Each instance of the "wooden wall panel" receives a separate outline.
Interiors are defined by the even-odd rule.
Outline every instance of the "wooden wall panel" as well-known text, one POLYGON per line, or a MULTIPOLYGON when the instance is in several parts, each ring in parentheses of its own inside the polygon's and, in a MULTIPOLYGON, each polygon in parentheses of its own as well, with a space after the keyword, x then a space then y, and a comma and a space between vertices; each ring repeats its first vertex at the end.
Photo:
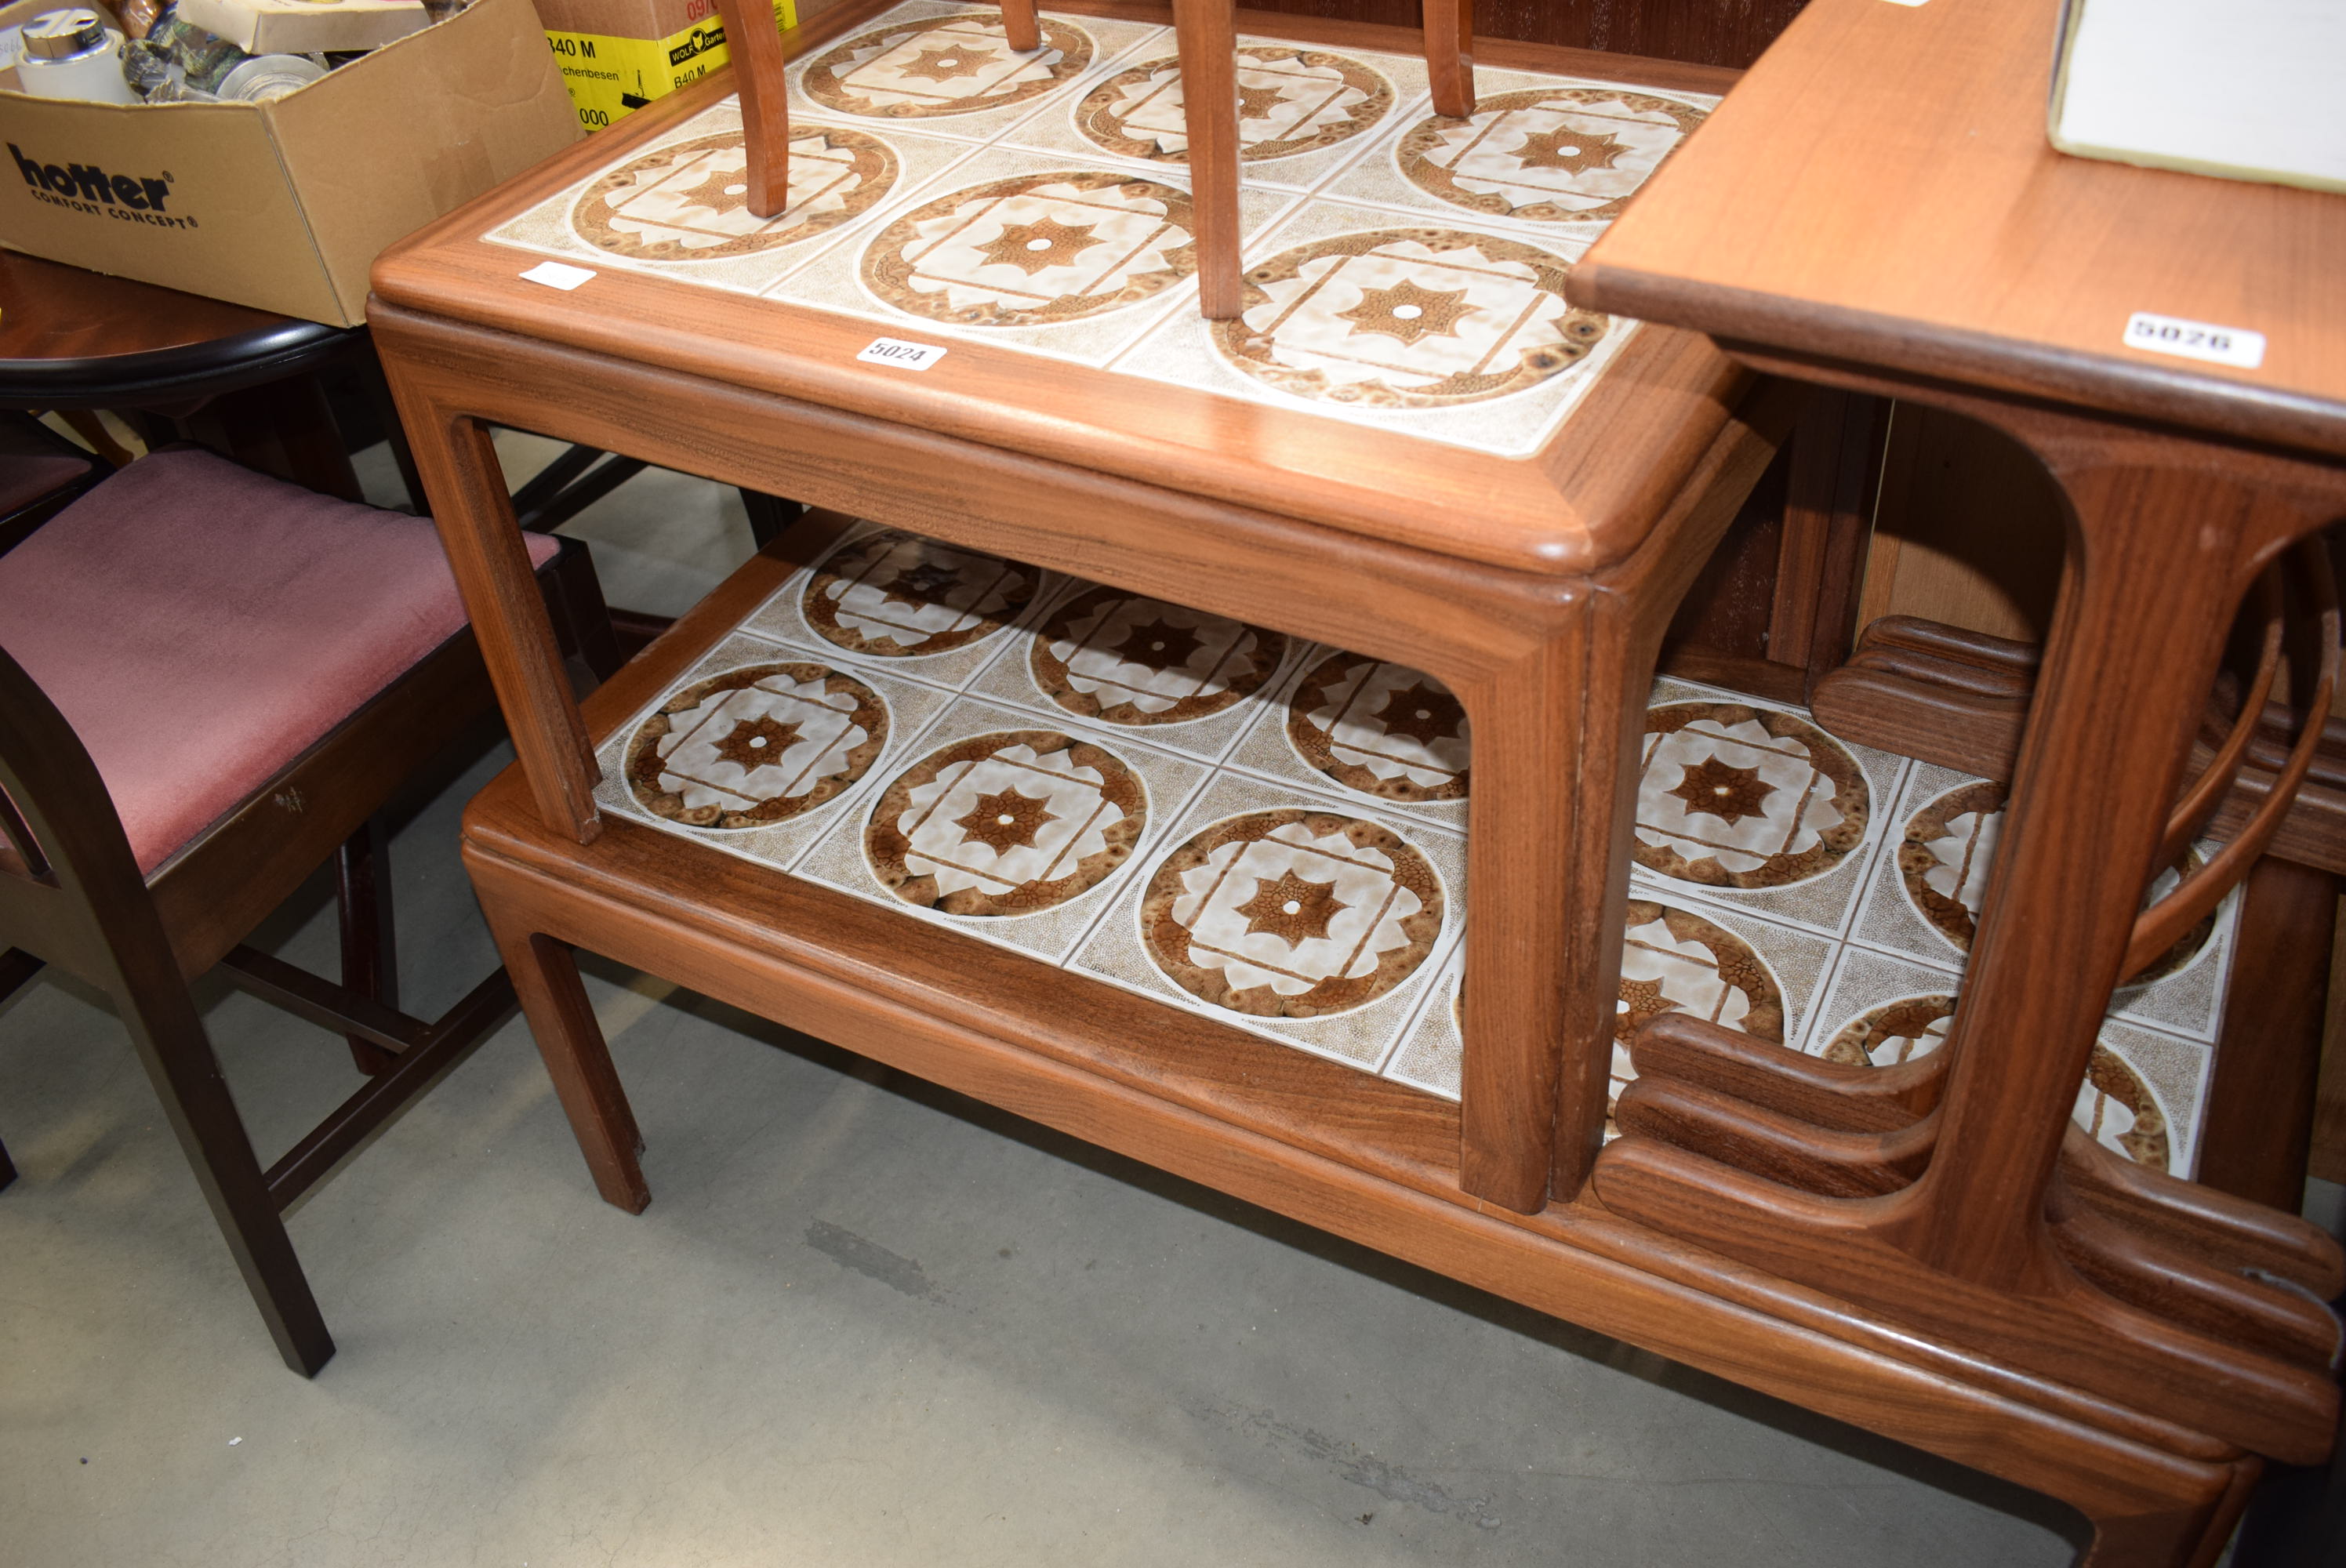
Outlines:
MULTIPOLYGON (((1802 7, 1806 0, 1475 0, 1476 28, 1479 35, 1737 67, 1748 66, 1802 7)), ((1409 26, 1420 25, 1420 0, 1246 0, 1252 8, 1319 17, 1409 26)))

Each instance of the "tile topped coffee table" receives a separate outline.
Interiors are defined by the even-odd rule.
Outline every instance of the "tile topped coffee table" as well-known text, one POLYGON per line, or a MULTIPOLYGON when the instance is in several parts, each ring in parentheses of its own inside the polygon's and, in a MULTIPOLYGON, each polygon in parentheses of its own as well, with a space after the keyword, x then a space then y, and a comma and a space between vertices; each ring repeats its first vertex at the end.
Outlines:
MULTIPOLYGON (((1727 73, 1642 61, 1636 85, 1595 76, 1603 58, 1497 44, 1484 51, 1489 107, 1463 123, 1431 117, 1423 65, 1375 29, 1320 27, 1321 38, 1247 38, 1238 87, 1247 156, 1248 309, 1236 322, 1198 319, 1170 31, 1133 5, 1046 15, 1041 51, 1016 56, 993 12, 915 1, 839 11, 801 37, 791 76, 793 201, 773 219, 749 213, 737 108, 712 86, 679 95, 396 249, 378 265, 375 319, 418 426, 456 433, 434 453, 448 491, 474 489, 466 422, 487 415, 482 388, 532 381, 532 409, 495 414, 528 429, 599 428, 614 447, 714 476, 748 463, 779 489, 924 535, 1428 672, 1479 725, 1498 727, 1478 788, 1485 809, 1571 825, 1498 851, 1475 897, 1522 909, 1520 944, 1465 983, 1493 985, 1488 1045, 1466 1053, 1464 1177, 1470 1189, 1524 1210, 1576 1186, 1598 1139, 1611 952, 1566 911, 1601 908, 1614 878, 1606 813, 1563 809, 1618 742, 1668 608, 1787 424, 1789 403, 1759 433, 1738 410, 1752 382, 1690 340, 1572 309, 1561 295, 1569 263, 1713 102, 1727 73), (1590 1074, 1556 1133, 1562 1074, 1590 1074), (1596 987, 1556 989, 1552 977, 1585 967, 1596 987), (930 351, 917 370, 886 341, 930 351)), ((592 771, 570 716, 518 627, 512 680, 525 759, 553 820, 593 835, 592 771)), ((469 545, 484 574, 501 549, 487 500, 469 545)), ((1330 755, 1328 777, 1386 764, 1330 755)), ((1444 942, 1464 911, 1417 921, 1444 942)), ((470 504, 442 496, 454 537, 470 504)))

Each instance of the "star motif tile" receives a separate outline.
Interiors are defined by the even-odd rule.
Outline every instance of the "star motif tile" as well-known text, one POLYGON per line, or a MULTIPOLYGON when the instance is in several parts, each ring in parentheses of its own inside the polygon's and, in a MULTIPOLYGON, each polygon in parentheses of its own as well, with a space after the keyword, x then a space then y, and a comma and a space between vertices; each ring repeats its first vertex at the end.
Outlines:
POLYGON ((924 17, 907 6, 883 24, 831 47, 799 69, 801 90, 818 106, 845 115, 881 120, 964 116, 1032 100, 1080 76, 1091 64, 1096 46, 1087 30, 1059 16, 1044 19, 1042 49, 1026 55, 1012 50, 997 14, 978 12, 924 17))
POLYGON ((1070 169, 1018 177, 947 192, 898 218, 878 235, 862 257, 861 280, 872 296, 906 314, 968 327, 1024 326, 1059 322, 1130 307, 1187 281, 1195 270, 1188 194, 1173 187, 1099 171, 1070 169))
POLYGON ((595 180, 576 201, 571 221, 578 236, 600 250, 631 259, 672 261, 719 260, 797 245, 852 220, 884 198, 898 179, 898 158, 885 142, 859 131, 801 127, 790 144, 789 198, 783 213, 762 219, 748 210, 747 156, 740 131, 700 137, 641 156, 595 180))
MULTIPOLYGON (((1239 46, 1236 72, 1240 158, 1250 164, 1281 159, 1352 141, 1371 132, 1392 112, 1396 97, 1393 83, 1374 66, 1352 56, 1282 44, 1251 44, 1239 46)), ((1076 127, 1090 143, 1112 154, 1162 162, 1185 162, 1188 139, 1178 57, 1168 54, 1121 71, 1091 89, 1074 111, 1076 127)))
POLYGON ((1611 220, 1682 138, 1698 127, 1707 111, 1674 98, 1613 88, 1574 87, 1483 95, 1475 114, 1464 121, 1428 116, 1405 131, 1392 156, 1402 175, 1420 191, 1447 206, 1523 223, 1583 223, 1611 220))

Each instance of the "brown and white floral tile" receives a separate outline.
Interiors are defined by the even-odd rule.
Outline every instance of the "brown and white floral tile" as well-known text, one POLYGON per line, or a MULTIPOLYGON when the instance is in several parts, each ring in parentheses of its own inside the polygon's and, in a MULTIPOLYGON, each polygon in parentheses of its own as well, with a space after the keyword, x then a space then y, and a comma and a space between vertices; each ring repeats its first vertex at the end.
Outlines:
POLYGON ((761 219, 747 208, 746 160, 738 104, 730 97, 698 115, 649 148, 605 168, 486 235, 487 239, 598 269, 609 268, 657 275, 703 287, 756 294, 811 260, 824 246, 867 228, 892 197, 923 184, 973 150, 969 146, 893 127, 879 131, 811 117, 795 122, 790 147, 790 196, 783 214, 761 219))
POLYGON ((958 690, 1007 649, 1024 645, 1019 630, 1053 597, 1065 579, 1046 570, 894 529, 864 524, 849 534, 811 566, 796 574, 744 621, 742 629, 787 647, 958 690))
POLYGON ((1682 891, 1835 935, 1846 932, 1889 832, 1885 820, 1909 764, 1906 759, 1838 740, 1818 727, 1803 709, 1667 678, 1657 682, 1641 754, 1641 780, 1633 847, 1635 880, 1667 897, 1682 891))
POLYGON ((1591 241, 1612 221, 1647 178, 1719 101, 1716 97, 1598 81, 1507 72, 1478 67, 1476 114, 1462 121, 1436 115, 1423 103, 1382 129, 1368 152, 1324 188, 1322 196, 1433 215, 1473 227, 1518 227, 1591 241))
MULTIPOLYGON (((1633 889, 1625 928, 1611 1071, 1612 1095, 1636 1075, 1627 1048, 1637 1028, 1663 1013, 1680 1012, 1774 1043, 1797 1044, 1810 1022, 1837 945, 1813 933, 1688 901, 1665 901, 1645 898, 1633 889)), ((1458 1097, 1464 1046, 1459 1016, 1464 955, 1464 944, 1446 971, 1438 994, 1420 1010, 1385 1074, 1454 1100, 1458 1097)))
MULTIPOLYGON (((2207 1044, 2114 1018, 2106 1023, 2073 1113, 2077 1124, 2116 1152, 2157 1170, 2188 1178, 2196 1169, 2197 1139, 2213 1051, 2207 1044)), ((1960 977, 1950 972, 1852 945, 1842 953, 1805 1048, 1809 1054, 1851 1065, 1887 1066, 1928 1055, 1942 1046, 1953 1013, 1960 977)))
MULTIPOLYGON (((1959 971, 1967 964, 1978 910, 1999 838, 2006 788, 1920 762, 1914 766, 1885 830, 1885 847, 1875 864, 1851 932, 1864 945, 1959 971)), ((2219 1029, 2239 898, 2236 890, 2168 952, 2114 997, 2113 1015, 2204 1042, 2213 1042, 2219 1029)), ((2162 896, 2178 880, 2171 871, 2154 881, 2151 897, 2162 896)), ((2187 867, 2213 851, 2212 843, 2194 846, 2187 867)))
POLYGON ((1228 753, 1228 764, 1271 779, 1357 802, 1364 809, 1403 812, 1462 830, 1466 827, 1471 783, 1471 729, 1463 706, 1443 682, 1409 667, 1313 643, 1301 649, 1290 675, 1253 711, 1251 723, 1228 753))
POLYGON ((1052 722, 1073 719, 1136 732, 1156 744, 1206 760, 1218 761, 1252 721, 1305 644, 1281 633, 1123 590, 1076 581, 1032 620, 1015 647, 994 660, 970 687, 972 693, 1034 712, 1052 722))
MULTIPOLYGON (((1321 50, 1288 40, 1241 36, 1237 49, 1241 180, 1304 192, 1362 154, 1400 117, 1421 111, 1428 80, 1422 57, 1377 52, 1321 50)), ((1148 167, 1186 166, 1188 133, 1175 39, 1169 31, 1149 46, 1134 51, 1078 93, 1064 95, 1005 134, 1005 142, 1054 153, 1104 157, 1148 167)))
POLYGON ((895 763, 951 698, 937 689, 736 634, 723 640, 663 695, 608 737, 597 753, 602 777, 595 793, 599 808, 762 864, 786 869, 895 763))
POLYGON ((1189 311, 1174 312, 1112 362, 1117 371, 1504 455, 1533 453, 1578 402, 1635 330, 1635 323, 1571 306, 1563 294, 1564 279, 1586 245, 1479 231, 1474 224, 1428 225, 1422 217, 1314 199, 1245 246, 1246 282, 1239 318, 1209 323, 1189 311))
POLYGON ((1463 927, 1465 865, 1464 835, 1333 799, 1225 771, 1209 780, 1069 962, 1071 968, 1297 1047, 1375 1072, 1390 1054, 1463 927))
POLYGON ((1169 825, 1208 771, 1202 764, 1123 736, 1081 727, 1037 725, 1032 716, 963 696, 944 711, 793 866, 794 874, 845 891, 906 914, 1060 962, 1135 876, 1133 868, 1166 839, 1169 825))
MULTIPOLYGON (((773 300, 873 319, 915 341, 944 338, 987 341, 1096 365, 1104 364, 1168 313, 1195 316, 1195 252, 1187 170, 1172 168, 1144 176, 1104 161, 989 146, 893 202, 851 243, 831 246, 764 295, 773 300)), ((1258 188, 1240 192, 1242 231, 1259 233, 1297 199, 1291 194, 1258 188)))
POLYGON ((908 0, 872 24, 790 67, 790 113, 831 116, 860 123, 918 124, 943 136, 974 141, 990 140, 1055 99, 1076 97, 1127 55, 1171 33, 1158 25, 1044 12, 1041 47, 1031 54, 1012 50, 996 7, 908 0))

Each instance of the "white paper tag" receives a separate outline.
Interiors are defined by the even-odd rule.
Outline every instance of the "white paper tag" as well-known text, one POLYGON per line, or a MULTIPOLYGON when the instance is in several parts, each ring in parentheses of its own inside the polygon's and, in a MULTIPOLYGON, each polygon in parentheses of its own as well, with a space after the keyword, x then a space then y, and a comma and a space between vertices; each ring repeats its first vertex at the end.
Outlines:
POLYGON ((855 357, 859 361, 891 365, 909 370, 924 371, 932 367, 948 352, 946 347, 921 344, 883 337, 875 340, 855 357))
POLYGON ((2250 370, 2261 365, 2267 341, 2261 332, 2137 311, 2128 319, 2123 341, 2129 348, 2250 370))
POLYGON ((574 290, 597 275, 594 270, 549 260, 541 263, 520 274, 521 279, 566 291, 574 290))

